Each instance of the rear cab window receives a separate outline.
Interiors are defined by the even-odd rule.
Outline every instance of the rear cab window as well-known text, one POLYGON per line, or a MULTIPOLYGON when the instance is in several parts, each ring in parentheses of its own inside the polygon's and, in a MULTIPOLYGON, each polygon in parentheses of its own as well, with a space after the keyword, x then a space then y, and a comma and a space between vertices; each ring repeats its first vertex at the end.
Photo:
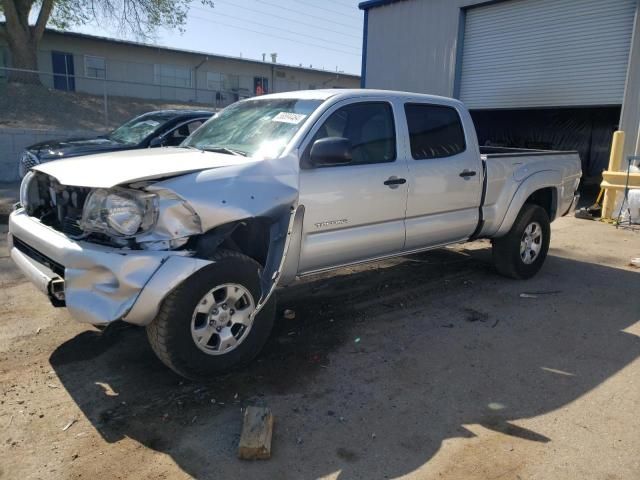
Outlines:
POLYGON ((188 132, 189 136, 191 134, 201 126, 206 120, 207 119, 198 119, 194 121, 187 124, 188 132))
POLYGON ((419 160, 443 158, 460 154, 466 150, 465 136, 460 117, 455 108, 442 105, 408 103, 404 106, 409 131, 411 154, 414 160, 419 160))
POLYGON ((177 146, 188 137, 204 123, 204 120, 200 119, 195 119, 197 120, 190 121, 180 124, 176 127, 175 127, 166 134, 165 146, 177 146))

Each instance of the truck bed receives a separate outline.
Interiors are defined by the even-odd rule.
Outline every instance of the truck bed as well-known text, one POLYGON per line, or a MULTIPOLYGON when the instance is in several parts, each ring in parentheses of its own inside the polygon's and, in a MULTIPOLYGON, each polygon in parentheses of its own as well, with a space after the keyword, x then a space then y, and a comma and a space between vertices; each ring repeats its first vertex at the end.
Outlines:
POLYGON ((510 223, 503 223, 507 209, 519 188, 530 176, 537 175, 541 187, 555 187, 553 202, 555 206, 553 220, 556 216, 563 215, 570 206, 581 174, 579 153, 575 151, 561 151, 498 147, 480 147, 480 155, 483 163, 484 177, 480 236, 488 237, 504 233, 504 227, 510 223))

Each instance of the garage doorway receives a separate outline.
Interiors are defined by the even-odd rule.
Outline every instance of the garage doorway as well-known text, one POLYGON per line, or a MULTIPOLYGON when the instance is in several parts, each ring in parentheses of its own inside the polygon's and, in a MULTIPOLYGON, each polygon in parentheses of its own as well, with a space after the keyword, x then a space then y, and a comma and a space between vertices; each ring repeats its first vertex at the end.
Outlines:
POLYGON ((472 110, 471 112, 476 128, 480 145, 490 145, 512 147, 564 150, 575 150, 579 152, 582 163, 583 184, 598 184, 601 179, 601 172, 607 168, 612 137, 613 132, 618 128, 621 106, 608 107, 558 108, 489 110, 472 110))
POLYGON ((471 109, 507 109, 596 106, 621 104, 623 99, 637 0, 509 0, 463 9, 461 37, 455 93, 471 109))

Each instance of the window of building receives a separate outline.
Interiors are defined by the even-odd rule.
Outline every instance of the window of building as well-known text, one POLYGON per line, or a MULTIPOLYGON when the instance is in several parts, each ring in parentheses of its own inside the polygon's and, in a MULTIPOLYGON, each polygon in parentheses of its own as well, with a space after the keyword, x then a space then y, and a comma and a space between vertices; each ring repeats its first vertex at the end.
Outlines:
POLYGON ((258 96, 263 95, 269 93, 269 82, 267 78, 263 77, 254 77, 254 81, 253 83, 254 87, 253 89, 254 95, 258 96))
POLYGON ((253 83, 255 77, 242 75, 237 77, 238 81, 237 86, 238 84, 237 91, 241 99, 248 98, 254 96, 253 83))
POLYGON ((225 90, 229 90, 235 92, 240 88, 240 78, 238 75, 234 75, 224 74, 222 77, 222 85, 225 90))
POLYGON ((420 104, 405 104, 405 110, 409 131, 412 157, 417 160, 448 157, 461 153, 466 149, 465 136, 461 121, 457 112, 454 108, 443 106, 420 104))
POLYGON ((217 91, 223 90, 223 74, 215 72, 206 72, 206 81, 207 89, 217 91))
POLYGON ((191 68, 171 65, 155 64, 154 67, 154 83, 158 85, 167 86, 187 88, 192 88, 193 82, 193 72, 191 68))
POLYGON ((219 92, 226 91, 237 91, 239 87, 239 77, 236 75, 214 72, 206 72, 206 87, 207 89, 219 92))
POLYGON ((84 55, 85 71, 85 76, 92 78, 101 79, 106 79, 106 62, 104 57, 84 55))
POLYGON ((329 117, 316 133, 310 145, 318 139, 330 137, 341 137, 349 139, 352 151, 352 160, 351 165, 391 162, 396 159, 396 140, 393 114, 391 106, 385 102, 365 102, 348 105, 337 110, 329 117))

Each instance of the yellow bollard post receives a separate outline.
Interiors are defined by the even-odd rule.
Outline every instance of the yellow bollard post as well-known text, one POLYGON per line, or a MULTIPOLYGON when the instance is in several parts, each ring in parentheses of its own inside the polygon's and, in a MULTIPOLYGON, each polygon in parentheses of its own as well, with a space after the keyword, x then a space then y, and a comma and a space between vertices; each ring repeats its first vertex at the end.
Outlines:
MULTIPOLYGON (((624 131, 616 131, 613 135, 608 172, 616 172, 620 170, 622 162, 623 156, 625 134, 624 131)), ((616 191, 615 189, 610 189, 603 185, 605 192, 601 217, 603 219, 611 219, 614 207, 615 207, 616 191)))

